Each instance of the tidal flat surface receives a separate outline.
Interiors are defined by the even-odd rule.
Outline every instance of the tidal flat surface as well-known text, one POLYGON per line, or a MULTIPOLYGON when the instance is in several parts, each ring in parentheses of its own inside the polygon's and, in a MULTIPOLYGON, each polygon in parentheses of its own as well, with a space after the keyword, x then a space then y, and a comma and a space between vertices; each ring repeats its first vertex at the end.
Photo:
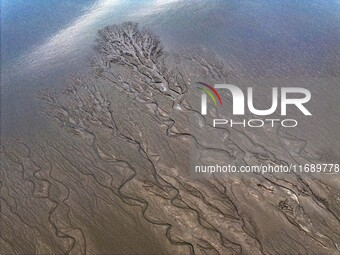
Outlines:
POLYGON ((194 178, 190 172, 191 160, 196 157, 202 164, 219 160, 232 165, 339 163, 339 68, 339 26, 339 2, 307 1, 200 1, 100 1, 85 5, 76 18, 38 44, 34 43, 15 58, 13 54, 2 62, 1 148, 0 195, 1 202, 0 254, 291 254, 340 254, 340 180, 337 173, 316 175, 301 173, 259 175, 251 174, 194 178), (289 110, 289 117, 299 120, 299 126, 293 129, 266 127, 257 129, 223 127, 217 130, 211 127, 210 117, 231 118, 232 99, 229 93, 221 93, 224 108, 210 107, 208 118, 200 114, 200 93, 197 89, 197 82, 238 84, 242 89, 252 85, 257 92, 258 108, 266 108, 270 102, 267 89, 276 86, 308 87, 313 96, 307 107, 314 115, 306 118, 299 111, 289 110))

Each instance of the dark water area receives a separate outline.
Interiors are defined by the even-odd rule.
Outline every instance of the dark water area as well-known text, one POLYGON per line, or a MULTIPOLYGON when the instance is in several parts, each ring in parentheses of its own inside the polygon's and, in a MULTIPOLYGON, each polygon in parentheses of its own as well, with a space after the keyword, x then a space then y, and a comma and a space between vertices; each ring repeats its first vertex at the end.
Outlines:
POLYGON ((68 24, 78 16, 86 12, 87 9, 93 4, 94 0, 74 0, 61 2, 56 0, 45 1, 25 0, 5 0, 1 2, 1 31, 2 45, 1 49, 2 63, 5 63, 15 58, 17 58, 25 52, 29 51, 33 46, 39 44, 46 39, 68 24))

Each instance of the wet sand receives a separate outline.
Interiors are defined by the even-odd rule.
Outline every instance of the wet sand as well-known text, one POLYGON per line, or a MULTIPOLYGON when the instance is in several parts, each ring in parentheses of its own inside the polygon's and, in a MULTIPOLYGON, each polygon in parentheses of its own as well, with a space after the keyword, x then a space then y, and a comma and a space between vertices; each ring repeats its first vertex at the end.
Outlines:
MULTIPOLYGON (((302 126, 290 132, 280 129, 262 129, 224 128, 212 131, 208 117, 203 117, 199 112, 200 95, 197 91, 195 81, 203 80, 212 84, 222 81, 234 82, 228 63, 213 52, 191 49, 175 54, 165 50, 159 37, 138 27, 137 23, 125 23, 104 28, 99 34, 95 56, 90 62, 90 73, 70 77, 62 89, 40 91, 36 98, 41 102, 41 113, 49 124, 46 128, 28 138, 17 133, 3 140, 1 152, 1 191, 0 253, 5 254, 299 254, 338 254, 340 249, 340 212, 338 175, 278 174, 259 175, 253 174, 203 178, 194 178, 190 172, 191 159, 198 158, 203 164, 210 160, 219 160, 231 164, 300 164, 322 162, 338 162, 339 158, 336 150, 329 148, 320 151, 320 140, 306 128, 310 123, 293 111, 302 126)), ((222 109, 211 107, 210 116, 229 116, 232 103, 231 96, 224 92, 223 97, 226 107, 222 109)), ((339 108, 326 108, 314 103, 310 107, 314 114, 337 113, 339 108)), ((333 139, 339 131, 321 123, 313 131, 326 130, 333 139)), ((335 90, 329 101, 337 101, 336 79, 327 79, 326 83, 335 90)), ((274 81, 265 79, 257 82, 261 86, 274 85, 274 81)), ((240 86, 249 86, 245 80, 240 86)), ((275 82, 283 84, 279 78, 275 82)))

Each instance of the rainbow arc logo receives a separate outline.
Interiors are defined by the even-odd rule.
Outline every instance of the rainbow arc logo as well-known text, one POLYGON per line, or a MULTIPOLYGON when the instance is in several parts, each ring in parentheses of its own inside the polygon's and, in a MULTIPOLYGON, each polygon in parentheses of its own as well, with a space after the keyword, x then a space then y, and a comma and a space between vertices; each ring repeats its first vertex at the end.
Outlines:
POLYGON ((221 105, 222 105, 222 101, 221 97, 214 87, 211 86, 211 85, 201 82, 196 82, 199 84, 203 86, 204 87, 199 87, 197 88, 206 94, 202 94, 201 112, 204 116, 206 114, 207 110, 207 103, 206 105, 207 99, 207 95, 210 97, 213 102, 215 106, 217 106, 217 102, 216 98, 217 98, 220 104, 221 105))

